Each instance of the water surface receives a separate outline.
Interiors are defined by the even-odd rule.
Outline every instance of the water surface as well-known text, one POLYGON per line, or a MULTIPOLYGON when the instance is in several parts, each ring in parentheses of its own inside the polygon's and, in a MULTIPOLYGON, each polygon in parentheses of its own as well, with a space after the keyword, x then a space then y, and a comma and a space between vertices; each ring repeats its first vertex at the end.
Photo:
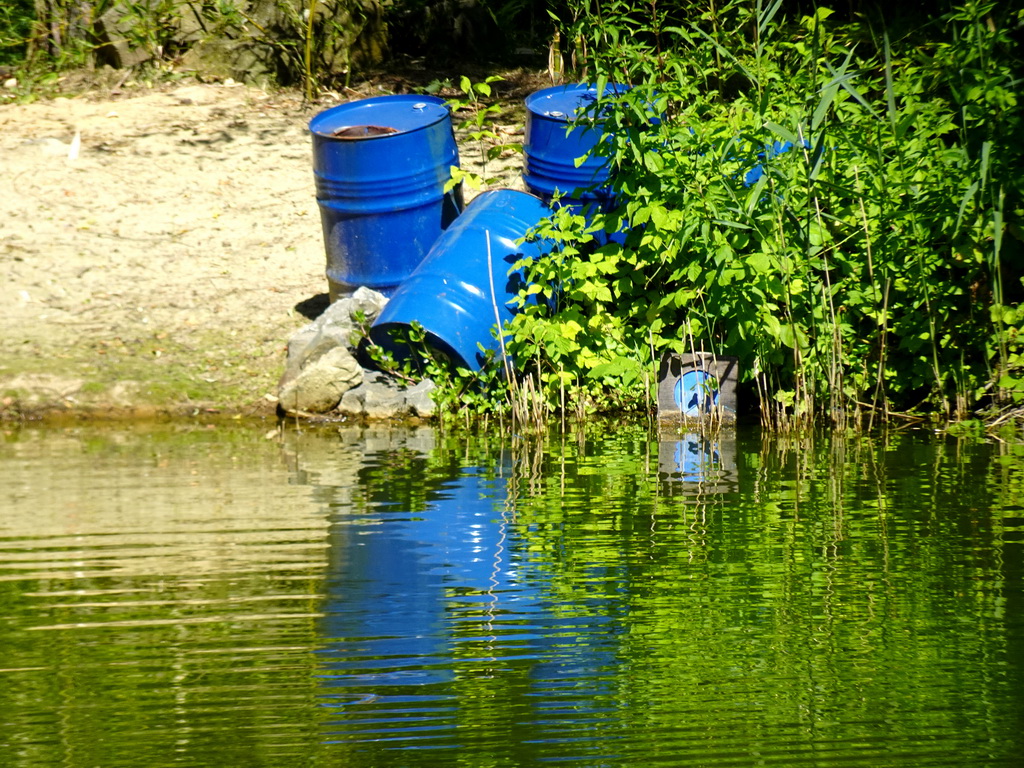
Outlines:
POLYGON ((0 765, 132 766, 143 765, 520 766, 540 764, 714 766, 1018 766, 1024 753, 1024 588, 1024 451, 905 433, 873 440, 771 440, 745 433, 713 440, 628 427, 573 436, 443 435, 431 429, 283 428, 220 425, 7 429, 0 453, 0 765))

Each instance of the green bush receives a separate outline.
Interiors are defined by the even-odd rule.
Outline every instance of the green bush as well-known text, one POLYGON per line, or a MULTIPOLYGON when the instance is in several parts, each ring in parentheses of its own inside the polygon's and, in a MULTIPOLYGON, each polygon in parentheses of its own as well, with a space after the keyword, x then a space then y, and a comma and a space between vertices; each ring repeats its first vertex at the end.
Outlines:
POLYGON ((23 61, 27 53, 29 41, 35 21, 35 12, 33 0, 8 0, 0 5, 0 65, 14 65, 23 61))
POLYGON ((593 82, 628 82, 635 87, 604 102, 600 125, 609 138, 595 150, 609 159, 617 208, 586 218, 563 211, 542 229, 561 245, 545 259, 521 265, 543 302, 526 304, 512 324, 511 354, 541 388, 552 410, 564 399, 567 386, 590 407, 647 408, 655 362, 665 352, 697 349, 738 356, 743 376, 759 394, 763 419, 776 424, 913 410, 957 418, 985 402, 1012 403, 1024 374, 1016 344, 1020 290, 1019 241, 1022 202, 1020 172, 1024 135, 1019 106, 1021 62, 1008 30, 1024 16, 999 10, 999 3, 971 0, 928 27, 895 41, 863 24, 833 27, 824 7, 794 24, 775 20, 780 3, 732 2, 683 23, 670 23, 653 2, 642 11, 625 2, 604 3, 599 21, 585 8, 574 31, 593 82), (594 231, 615 231, 624 220, 629 226, 625 247, 601 243, 594 231))

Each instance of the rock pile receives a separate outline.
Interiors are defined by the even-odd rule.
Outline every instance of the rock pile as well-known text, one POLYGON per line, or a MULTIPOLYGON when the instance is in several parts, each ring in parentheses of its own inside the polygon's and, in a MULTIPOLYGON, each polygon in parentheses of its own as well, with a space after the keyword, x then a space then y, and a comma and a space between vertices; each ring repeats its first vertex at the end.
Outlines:
POLYGON ((278 405, 286 415, 301 416, 332 414, 355 416, 376 420, 409 416, 428 417, 434 414, 433 382, 427 379, 411 387, 385 374, 362 365, 358 348, 360 339, 358 314, 371 324, 387 302, 387 297, 362 286, 350 296, 335 301, 313 322, 296 332, 289 340, 286 367, 278 386, 278 405))

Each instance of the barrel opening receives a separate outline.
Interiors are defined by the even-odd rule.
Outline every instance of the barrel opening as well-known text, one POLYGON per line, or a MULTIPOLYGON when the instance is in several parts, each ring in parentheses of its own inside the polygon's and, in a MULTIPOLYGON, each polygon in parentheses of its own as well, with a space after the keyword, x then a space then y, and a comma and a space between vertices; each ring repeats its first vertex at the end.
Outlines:
POLYGON ((335 138, 344 139, 360 139, 392 134, 399 133, 399 130, 388 126, 366 125, 359 125, 355 126, 348 126, 340 128, 329 134, 335 138))

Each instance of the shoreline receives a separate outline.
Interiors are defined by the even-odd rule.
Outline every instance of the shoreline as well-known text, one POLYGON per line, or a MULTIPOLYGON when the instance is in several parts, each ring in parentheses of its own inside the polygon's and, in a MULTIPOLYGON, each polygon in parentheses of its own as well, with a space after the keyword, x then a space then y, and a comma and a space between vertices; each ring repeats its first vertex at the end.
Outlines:
MULTIPOLYGON (((0 422, 88 420, 175 419, 207 413, 263 419, 277 418, 277 385, 285 366, 288 339, 327 307, 326 257, 315 194, 308 123, 314 114, 343 102, 417 86, 384 78, 364 82, 343 97, 334 93, 307 104, 297 90, 264 90, 238 84, 182 81, 122 92, 101 89, 24 104, 0 103, 0 162, 7 171, 0 180, 0 356, 0 422)), ((502 102, 510 113, 539 82, 540 73, 512 72, 502 102)), ((518 179, 522 158, 512 155, 487 171, 511 185, 518 179)), ((459 138, 460 166, 478 172, 480 147, 459 138)))

